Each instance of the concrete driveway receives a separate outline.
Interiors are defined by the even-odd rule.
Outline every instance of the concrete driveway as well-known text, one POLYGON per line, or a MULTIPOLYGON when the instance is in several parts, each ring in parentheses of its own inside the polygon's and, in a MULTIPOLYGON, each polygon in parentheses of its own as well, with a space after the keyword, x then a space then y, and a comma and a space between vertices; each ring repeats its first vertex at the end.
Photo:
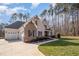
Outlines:
POLYGON ((44 56, 38 49, 37 47, 39 46, 37 44, 25 43, 21 42, 23 41, 14 41, 16 42, 10 41, 10 42, 3 39, 0 39, 0 55, 7 56, 5 55, 12 56, 44 56))

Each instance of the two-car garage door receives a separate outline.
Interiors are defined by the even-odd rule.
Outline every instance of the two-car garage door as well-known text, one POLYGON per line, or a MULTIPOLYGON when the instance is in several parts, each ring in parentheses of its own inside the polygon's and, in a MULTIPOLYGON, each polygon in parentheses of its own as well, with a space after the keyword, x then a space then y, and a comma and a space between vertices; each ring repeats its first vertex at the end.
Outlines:
POLYGON ((18 33, 17 29, 5 29, 5 39, 18 39, 18 33))
POLYGON ((5 38, 8 39, 18 39, 18 34, 16 33, 8 32, 5 34, 5 38))
POLYGON ((11 39, 9 40, 18 39, 23 40, 24 36, 24 33, 22 32, 18 32, 18 30, 16 29, 6 29, 5 32, 5 39, 11 39))

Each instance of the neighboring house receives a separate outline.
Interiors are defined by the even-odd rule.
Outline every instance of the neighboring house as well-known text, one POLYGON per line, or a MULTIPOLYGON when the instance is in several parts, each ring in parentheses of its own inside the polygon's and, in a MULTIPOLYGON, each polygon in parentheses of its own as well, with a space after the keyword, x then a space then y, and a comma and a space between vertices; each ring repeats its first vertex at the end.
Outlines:
MULTIPOLYGON (((50 32, 51 33, 50 29, 49 28, 45 28, 45 26, 41 19, 42 18, 40 18, 36 16, 37 17, 30 18, 32 19, 26 22, 17 21, 5 27, 5 39, 20 39, 25 42, 29 41, 38 37, 43 37, 47 35, 48 37, 50 32), (46 34, 45 32, 48 30, 48 31, 46 34)), ((47 25, 46 24, 46 26, 47 26, 47 25)))

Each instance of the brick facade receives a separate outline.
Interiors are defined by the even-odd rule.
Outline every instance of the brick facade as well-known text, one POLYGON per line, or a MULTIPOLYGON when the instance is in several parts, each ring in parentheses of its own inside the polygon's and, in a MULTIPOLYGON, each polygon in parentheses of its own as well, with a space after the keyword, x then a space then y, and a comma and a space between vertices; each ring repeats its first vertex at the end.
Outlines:
POLYGON ((24 42, 27 42, 33 39, 34 38, 36 38, 37 34, 36 30, 37 32, 37 30, 33 22, 32 21, 30 22, 26 25, 25 24, 24 33, 24 42), (31 35, 29 37, 29 30, 30 32, 31 35))

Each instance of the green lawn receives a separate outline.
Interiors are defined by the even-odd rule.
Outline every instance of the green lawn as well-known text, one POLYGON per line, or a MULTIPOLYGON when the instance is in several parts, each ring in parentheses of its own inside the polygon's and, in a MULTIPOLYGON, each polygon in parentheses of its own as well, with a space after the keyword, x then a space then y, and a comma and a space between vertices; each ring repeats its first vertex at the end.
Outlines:
POLYGON ((65 38, 61 38, 60 40, 48 43, 44 44, 43 44, 38 47, 41 52, 45 55, 48 56, 53 56, 51 55, 58 56, 79 56, 79 40, 77 39, 73 39, 65 38))

